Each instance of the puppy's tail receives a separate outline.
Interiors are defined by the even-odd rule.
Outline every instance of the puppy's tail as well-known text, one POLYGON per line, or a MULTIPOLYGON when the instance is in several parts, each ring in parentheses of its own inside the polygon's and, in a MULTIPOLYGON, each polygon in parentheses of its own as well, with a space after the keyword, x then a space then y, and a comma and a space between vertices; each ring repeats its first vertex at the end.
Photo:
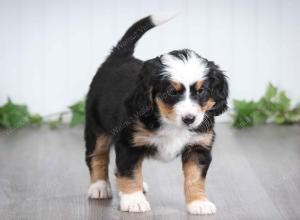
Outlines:
POLYGON ((118 43, 113 49, 111 55, 114 55, 124 57, 133 55, 135 46, 137 42, 143 35, 143 34, 154 27, 164 23, 175 17, 177 14, 177 12, 164 12, 166 13, 157 14, 148 16, 140 20, 135 23, 129 28, 121 39, 118 43))

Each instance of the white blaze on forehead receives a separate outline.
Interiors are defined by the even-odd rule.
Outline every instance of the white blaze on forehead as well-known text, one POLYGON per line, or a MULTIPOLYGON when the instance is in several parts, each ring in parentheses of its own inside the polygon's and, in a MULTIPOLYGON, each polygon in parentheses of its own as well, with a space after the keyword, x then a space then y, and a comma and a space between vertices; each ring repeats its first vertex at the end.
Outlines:
POLYGON ((165 54, 161 59, 163 64, 165 65, 163 71, 162 75, 167 77, 171 80, 177 81, 183 84, 186 90, 182 97, 180 101, 174 105, 174 110, 176 114, 176 124, 183 126, 182 118, 187 115, 191 115, 195 116, 195 121, 188 126, 192 127, 196 127, 201 124, 204 119, 204 113, 199 110, 199 103, 197 103, 197 100, 191 98, 190 86, 200 80, 204 80, 205 76, 209 69, 208 69, 206 60, 198 56, 195 52, 191 51, 184 51, 187 53, 187 57, 184 57, 182 53, 180 58, 169 54, 165 54))
POLYGON ((191 85, 197 81, 203 79, 208 70, 206 62, 195 54, 194 52, 188 52, 188 58, 183 60, 169 54, 166 54, 162 56, 162 63, 165 65, 163 74, 170 77, 171 80, 175 80, 185 85, 186 89, 191 85))

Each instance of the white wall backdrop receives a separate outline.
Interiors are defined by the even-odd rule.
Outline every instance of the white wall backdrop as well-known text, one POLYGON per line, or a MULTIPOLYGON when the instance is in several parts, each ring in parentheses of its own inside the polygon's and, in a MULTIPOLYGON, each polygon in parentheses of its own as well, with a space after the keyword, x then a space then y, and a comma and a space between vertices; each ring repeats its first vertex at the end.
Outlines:
POLYGON ((94 73, 109 51, 130 25, 138 19, 149 14, 166 10, 177 9, 182 12, 179 16, 170 22, 148 32, 139 43, 135 55, 143 59, 151 58, 174 49, 191 48, 203 56, 216 61, 226 71, 230 79, 231 98, 257 98, 263 93, 268 82, 271 81, 281 88, 286 90, 293 99, 300 101, 300 91, 299 87, 300 75, 299 70, 300 48, 300 0, 176 0, 129 1, 113 0, 107 1, 91 0, 0 0, 0 104, 3 104, 8 96, 17 102, 29 104, 31 111, 46 114, 64 110, 67 106, 84 97, 94 73))

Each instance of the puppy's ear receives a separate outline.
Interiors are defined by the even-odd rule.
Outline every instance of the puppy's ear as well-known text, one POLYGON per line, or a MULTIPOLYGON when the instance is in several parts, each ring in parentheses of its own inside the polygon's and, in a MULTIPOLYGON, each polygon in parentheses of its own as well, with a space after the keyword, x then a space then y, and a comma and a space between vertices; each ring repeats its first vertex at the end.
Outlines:
POLYGON ((209 90, 209 96, 214 100, 215 104, 209 111, 212 115, 217 116, 221 114, 227 110, 228 108, 227 104, 227 100, 229 92, 228 83, 226 77, 223 72, 219 69, 219 67, 213 63, 209 63, 210 69, 207 75, 207 81, 208 85, 207 86, 209 90))
POLYGON ((145 62, 138 77, 137 84, 135 88, 131 94, 129 96, 126 102, 126 105, 128 109, 131 114, 136 114, 143 115, 148 113, 152 110, 153 106, 153 101, 154 103, 153 96, 154 84, 156 72, 158 71, 158 62, 159 62, 158 58, 156 58, 145 62))

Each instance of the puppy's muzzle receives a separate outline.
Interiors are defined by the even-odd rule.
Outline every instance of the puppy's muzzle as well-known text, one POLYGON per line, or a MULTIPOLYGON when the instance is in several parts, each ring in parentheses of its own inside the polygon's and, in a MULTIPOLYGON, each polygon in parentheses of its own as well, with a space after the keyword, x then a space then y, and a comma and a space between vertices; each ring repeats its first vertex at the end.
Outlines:
POLYGON ((192 124, 195 120, 196 117, 194 115, 190 114, 187 115, 183 117, 182 118, 182 122, 183 120, 184 124, 188 125, 192 124))

